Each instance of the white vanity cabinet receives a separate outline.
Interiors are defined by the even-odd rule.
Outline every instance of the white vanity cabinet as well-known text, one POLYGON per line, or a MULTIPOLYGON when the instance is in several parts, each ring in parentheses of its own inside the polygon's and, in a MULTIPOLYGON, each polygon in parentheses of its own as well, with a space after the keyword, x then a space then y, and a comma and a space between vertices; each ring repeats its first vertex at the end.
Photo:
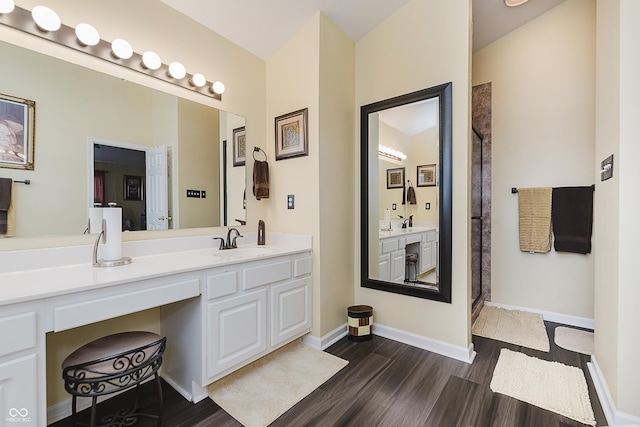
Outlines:
POLYGON ((380 280, 403 284, 405 277, 405 260, 406 250, 405 252, 406 241, 405 237, 394 237, 392 238, 384 239, 380 240, 379 247, 379 266, 378 275, 380 280))
POLYGON ((180 349, 168 354, 163 365, 163 377, 186 397, 198 401, 205 397, 207 385, 269 353, 279 347, 311 331, 311 272, 312 260, 310 251, 294 254, 232 264, 202 271, 203 294, 201 298, 164 306, 161 310, 163 335, 180 349))
POLYGON ((2 411, 0 418, 0 426, 38 426, 46 424, 46 418, 41 410, 45 404, 44 388, 38 386, 43 383, 40 377, 44 374, 44 358, 42 350, 44 346, 42 328, 42 315, 37 305, 19 306, 1 308, 0 311, 0 380, 0 407, 2 411))
POLYGON ((422 233, 421 242, 420 272, 423 273, 432 269, 436 267, 437 249, 437 232, 434 230, 430 230, 430 231, 422 233))

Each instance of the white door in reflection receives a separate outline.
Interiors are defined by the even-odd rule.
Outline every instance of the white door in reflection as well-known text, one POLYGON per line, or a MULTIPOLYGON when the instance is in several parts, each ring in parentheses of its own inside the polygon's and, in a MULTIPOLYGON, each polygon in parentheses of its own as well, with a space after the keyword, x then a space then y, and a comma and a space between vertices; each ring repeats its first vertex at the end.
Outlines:
POLYGON ((146 175, 147 191, 146 206, 147 230, 165 230, 169 228, 169 223, 170 219, 168 209, 168 184, 167 179, 168 175, 167 164, 167 147, 164 145, 147 149, 146 156, 146 175))

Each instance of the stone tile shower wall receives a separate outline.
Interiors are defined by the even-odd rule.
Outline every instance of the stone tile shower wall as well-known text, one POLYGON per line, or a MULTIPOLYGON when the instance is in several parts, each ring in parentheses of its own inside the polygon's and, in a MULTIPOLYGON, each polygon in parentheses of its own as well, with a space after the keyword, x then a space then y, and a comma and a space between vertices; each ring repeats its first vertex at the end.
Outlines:
MULTIPOLYGON (((492 87, 490 82, 472 87, 472 120, 475 127, 484 137, 482 144, 482 158, 480 158, 480 139, 473 133, 472 161, 477 166, 480 161, 482 165, 482 177, 479 167, 472 167, 472 183, 482 183, 482 227, 480 231, 479 221, 472 221, 472 271, 477 271, 481 266, 482 292, 485 301, 491 301, 491 147, 492 99, 491 95, 492 87), (477 242, 482 232, 482 248, 477 242), (478 265, 482 258, 482 266, 478 265)), ((478 212, 480 191, 472 191, 472 207, 478 212)), ((479 280, 472 278, 472 289, 479 287, 479 280)))

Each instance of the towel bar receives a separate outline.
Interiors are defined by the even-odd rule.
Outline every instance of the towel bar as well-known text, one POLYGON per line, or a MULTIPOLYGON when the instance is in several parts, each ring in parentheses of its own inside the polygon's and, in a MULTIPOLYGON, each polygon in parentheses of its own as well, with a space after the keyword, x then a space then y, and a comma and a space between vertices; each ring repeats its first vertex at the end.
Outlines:
MULTIPOLYGON (((518 188, 516 187, 512 187, 511 189, 511 193, 514 194, 518 193, 518 188)), ((595 184, 591 184, 593 185, 591 186, 593 191, 595 191, 595 184)))

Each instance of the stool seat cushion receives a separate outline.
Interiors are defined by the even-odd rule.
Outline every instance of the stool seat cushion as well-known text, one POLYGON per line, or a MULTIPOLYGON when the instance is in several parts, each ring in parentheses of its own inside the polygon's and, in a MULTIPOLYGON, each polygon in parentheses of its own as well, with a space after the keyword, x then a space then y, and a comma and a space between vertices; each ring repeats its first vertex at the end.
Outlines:
MULTIPOLYGON (((129 352, 133 350, 153 343, 162 339, 159 335, 151 332, 141 331, 133 331, 131 332, 124 332, 111 335, 98 339, 84 345, 73 352, 63 361, 62 366, 63 369, 68 367, 98 360, 119 354, 129 352)), ((144 359, 150 358, 154 355, 154 351, 146 351, 144 359)), ((145 361, 141 360, 136 363, 141 364, 145 361)))

